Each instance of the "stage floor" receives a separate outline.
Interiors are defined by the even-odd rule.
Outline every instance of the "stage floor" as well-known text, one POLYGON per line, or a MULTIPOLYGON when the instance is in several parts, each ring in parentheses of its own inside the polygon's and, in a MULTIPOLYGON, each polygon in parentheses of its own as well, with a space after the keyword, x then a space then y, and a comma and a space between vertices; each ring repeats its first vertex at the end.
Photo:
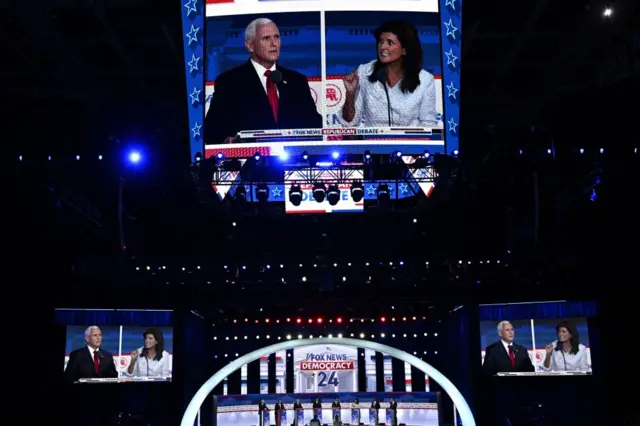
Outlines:
MULTIPOLYGON (((438 426, 438 411, 434 409, 407 409, 405 410, 399 410, 398 417, 398 424, 403 423, 409 426, 438 426)), ((217 426, 238 426, 257 425, 259 420, 256 412, 252 411, 238 412, 218 413, 217 418, 217 426)), ((322 414, 322 423, 330 424, 331 414, 331 409, 325 409, 322 414)), ((345 424, 349 423, 351 414, 351 410, 344 409, 342 412, 342 418, 345 424)), ((305 414, 304 425, 308 424, 312 417, 311 409, 305 414)), ((292 420, 287 417, 287 424, 291 424, 292 420)), ((363 423, 368 424, 366 419, 362 419, 363 423)), ((275 423, 272 418, 271 423, 275 423)), ((385 421, 382 417, 380 420, 385 421)), ((382 409, 380 414, 382 415, 382 409)))

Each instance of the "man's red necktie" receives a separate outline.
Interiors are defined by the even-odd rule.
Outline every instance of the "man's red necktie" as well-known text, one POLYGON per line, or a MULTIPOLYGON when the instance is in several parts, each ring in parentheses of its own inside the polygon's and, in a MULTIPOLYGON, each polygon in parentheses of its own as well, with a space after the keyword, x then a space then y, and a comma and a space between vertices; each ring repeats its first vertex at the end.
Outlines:
POLYGON ((512 367, 514 368, 516 367, 516 363, 515 356, 512 346, 511 345, 507 348, 509 348, 509 356, 511 363, 512 367))
POLYGON ((96 374, 99 374, 99 370, 100 364, 99 358, 97 354, 97 351, 94 351, 93 356, 93 360, 96 374))
POLYGON ((267 81, 266 86, 268 99, 271 107, 275 122, 279 121, 278 120, 278 113, 279 103, 277 90, 275 82, 269 78, 271 74, 272 70, 266 70, 264 75, 267 77, 267 81))

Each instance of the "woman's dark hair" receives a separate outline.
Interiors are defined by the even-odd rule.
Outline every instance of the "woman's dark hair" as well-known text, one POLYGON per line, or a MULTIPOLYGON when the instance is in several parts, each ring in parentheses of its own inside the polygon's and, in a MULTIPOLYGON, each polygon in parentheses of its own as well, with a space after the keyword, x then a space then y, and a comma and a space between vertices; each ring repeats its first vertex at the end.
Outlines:
MULTIPOLYGON (((566 328, 571 335, 570 341, 571 347, 570 353, 575 355, 579 352, 580 338, 579 333, 576 327, 571 323, 567 321, 562 321, 556 325, 556 332, 558 333, 560 328, 566 328)), ((557 342, 555 350, 558 351, 562 350, 562 343, 559 341, 557 342)))
POLYGON ((400 87, 403 93, 412 92, 419 86, 420 82, 419 75, 422 70, 423 53, 417 29, 410 23, 404 20, 393 20, 383 24, 373 32, 376 42, 376 61, 372 72, 368 79, 372 83, 377 81, 377 71, 385 65, 378 59, 377 47, 382 33, 391 33, 395 35, 406 53, 403 57, 402 63, 404 74, 400 87))
POLYGON ((151 335, 157 340, 156 349, 156 354, 154 360, 158 361, 158 360, 162 359, 163 355, 165 342, 164 341, 164 337, 161 329, 153 327, 146 330, 143 334, 143 340, 147 335, 151 335))

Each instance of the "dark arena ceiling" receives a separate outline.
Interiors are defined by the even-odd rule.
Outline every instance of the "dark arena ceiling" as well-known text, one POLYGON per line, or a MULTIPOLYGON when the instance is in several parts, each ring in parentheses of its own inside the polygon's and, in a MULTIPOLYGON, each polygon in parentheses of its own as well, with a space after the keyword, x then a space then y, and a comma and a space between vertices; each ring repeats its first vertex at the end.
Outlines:
MULTIPOLYGON (((630 0, 611 3, 596 1, 468 2, 464 3, 461 149, 469 154, 465 164, 467 180, 452 199, 414 223, 416 213, 348 219, 340 226, 336 218, 305 219, 289 218, 235 221, 226 214, 209 212, 195 188, 186 167, 189 161, 180 6, 178 1, 156 2, 145 0, 53 0, 36 4, 22 1, 1 9, 0 33, 5 49, 0 88, 6 106, 3 116, 12 155, 54 156, 116 152, 115 141, 132 135, 148 142, 157 161, 142 181, 128 183, 130 209, 126 217, 130 253, 144 266, 150 257, 169 256, 182 259, 204 252, 228 257, 245 253, 253 263, 270 256, 290 256, 292 246, 298 255, 346 259, 342 249, 355 236, 364 236, 362 257, 433 259, 444 250, 444 258, 480 260, 488 253, 497 258, 511 248, 535 247, 532 258, 544 265, 548 256, 566 251, 606 233, 596 221, 608 213, 583 201, 594 183, 585 178, 600 170, 601 164, 568 160, 569 167, 528 157, 515 163, 510 156, 521 146, 545 150, 553 142, 560 154, 582 146, 623 152, 638 143, 625 133, 635 111, 640 63, 638 51, 639 3, 630 0), (528 175, 541 168, 553 209, 543 212, 542 236, 535 237, 529 203, 516 194, 532 192, 528 175), (304 230, 284 236, 282 227, 304 230), (319 243, 317 251, 307 243, 316 238, 319 243), (613 10, 611 16, 603 16, 607 6, 613 10), (330 244, 321 242, 329 232, 330 244)), ((117 226, 113 221, 118 180, 108 162, 79 162, 72 166, 20 168, 17 177, 19 201, 12 208, 34 237, 49 236, 47 249, 56 248, 46 262, 63 269, 74 263, 78 271, 119 249, 117 226)), ((617 183, 634 187, 619 167, 610 176, 609 197, 627 190, 617 183)), ((24 238, 18 238, 26 252, 30 250, 24 238)))

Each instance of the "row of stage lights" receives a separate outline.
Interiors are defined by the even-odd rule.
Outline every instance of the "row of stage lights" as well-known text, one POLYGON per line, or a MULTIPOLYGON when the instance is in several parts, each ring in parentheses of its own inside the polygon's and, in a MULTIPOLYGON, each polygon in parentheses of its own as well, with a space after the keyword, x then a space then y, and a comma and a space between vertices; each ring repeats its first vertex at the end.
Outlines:
MULTIPOLYGON (((363 333, 362 332, 358 334, 354 333, 350 333, 348 337, 353 338, 368 339, 366 338, 375 339, 381 339, 388 338, 386 333, 380 333, 380 335, 363 333)), ((416 333, 408 333, 398 334, 392 333, 388 337, 393 338, 410 338, 429 337, 429 333, 423 333, 423 337, 416 333)), ((288 333, 287 335, 274 337, 275 340, 293 340, 296 336, 288 333)), ((233 341, 242 340, 249 340, 249 337, 245 335, 242 339, 238 336, 232 336, 234 337, 226 336, 224 339, 226 341, 235 340, 233 341)), ((336 338, 340 339, 347 336, 342 333, 339 333, 334 336, 332 333, 327 335, 328 339, 336 338)), ((310 335, 306 337, 302 334, 298 334, 296 339, 314 339, 315 335, 310 335)), ((264 340, 271 340, 271 335, 264 335, 264 340)), ((257 335, 254 340, 260 340, 262 336, 257 335)), ((438 337, 438 333, 433 333, 431 337, 438 337)), ((218 340, 218 336, 214 336, 212 340, 218 340)), ((317 338, 323 338, 323 335, 318 335, 317 338)))
MULTIPOLYGON (((240 324, 244 323, 248 324, 252 322, 256 324, 264 323, 269 324, 273 323, 277 324, 284 323, 294 323, 299 325, 308 324, 315 324, 322 325, 326 323, 331 323, 342 324, 347 322, 342 317, 330 318, 326 320, 322 317, 303 319, 299 317, 294 319, 288 316, 286 319, 277 319, 273 320, 268 318, 261 320, 256 319, 252 321, 248 318, 244 318, 244 322, 237 319, 232 320, 233 324, 240 324)), ((384 315, 378 319, 378 322, 383 323, 401 321, 405 322, 408 321, 428 320, 426 316, 418 317, 420 316, 413 316, 392 317, 388 319, 384 315)), ((371 318, 351 318, 348 322, 350 323, 375 323, 377 319, 371 318)))
MULTIPOLYGON (((422 355, 427 355, 430 353, 426 350, 424 350, 423 352, 422 350, 422 355)), ((413 351, 413 355, 417 356, 419 355, 419 351, 413 351)), ((226 358, 230 357, 230 355, 226 353, 222 357, 226 358)), ((436 350, 431 353, 434 355, 438 355, 438 351, 436 350)), ((236 358, 240 356, 239 352, 234 354, 236 358)), ((292 354, 288 353, 287 352, 287 357, 290 358, 292 354)), ((218 356, 216 353, 214 356, 215 360, 216 358, 217 360, 218 356)), ((363 352, 362 357, 366 356, 363 352)), ((224 380, 228 380, 226 377, 224 380)))
MULTIPOLYGON (((23 162, 32 159, 52 161, 60 159, 66 160, 73 159, 77 161, 88 158, 100 161, 104 160, 105 156, 101 154, 95 155, 83 155, 78 154, 74 155, 64 155, 56 156, 48 155, 44 156, 38 155, 18 155, 17 160, 23 162)), ((142 161, 144 157, 140 150, 130 150, 125 153, 124 158, 131 163, 138 163, 142 161)), ((581 155, 588 154, 590 150, 580 148, 574 152, 581 155)), ((342 155, 338 152, 332 152, 331 157, 335 160, 339 160, 342 155)), ((545 152, 550 155, 555 154, 556 150, 552 148, 546 148, 545 152)), ((526 151, 519 148, 518 153, 522 155, 534 152, 534 150, 526 151)), ((372 159, 371 154, 367 151, 364 155, 365 162, 372 159)), ((397 151, 389 155, 402 158, 403 152, 397 151)), ((309 155, 304 152, 301 156, 302 161, 309 161, 309 155)), ((262 158, 260 153, 255 153, 253 157, 254 161, 258 161, 262 158)), ((216 154, 217 159, 221 160, 226 159, 223 152, 216 154)), ((203 158, 201 153, 197 153, 195 157, 196 162, 200 162, 203 158)), ((605 148, 594 149, 598 154, 605 154, 605 148)), ((422 157, 427 158, 431 157, 430 151, 425 150, 422 157)), ((452 157, 458 156, 460 152, 457 149, 451 152, 452 157)), ((289 155, 285 153, 279 157, 284 160, 289 159, 289 155)), ((629 151, 635 154, 638 154, 638 148, 634 147, 629 151)))
MULTIPOLYGON (((457 266, 461 267, 465 265, 473 265, 477 264, 482 265, 490 265, 494 264, 508 266, 505 262, 504 264, 499 260, 492 260, 477 260, 473 261, 469 260, 457 260, 457 266)), ((156 266, 146 265, 148 266, 136 266, 135 271, 147 271, 154 272, 158 270, 166 270, 170 269, 166 265, 156 266)), ((395 262, 391 261, 387 262, 381 261, 377 263, 378 266, 401 267, 408 266, 405 261, 401 261, 395 262)), ((277 264, 272 266, 271 264, 265 264, 257 267, 261 272, 276 269, 285 269, 285 264, 277 264)), ((177 268, 178 270, 189 273, 193 272, 193 269, 182 266, 177 268)), ((222 269, 228 272, 235 268, 228 265, 223 265, 222 269)), ((422 263, 418 264, 427 268, 431 265, 430 264, 429 260, 422 263)), ((370 267, 376 264, 376 262, 365 262, 363 266, 370 267)), ((245 271, 249 268, 247 265, 241 265, 236 267, 245 271)), ((344 266, 351 267, 358 266, 351 262, 347 262, 344 266)), ((315 263, 306 266, 312 266, 315 268, 322 266, 315 263)), ((195 266, 195 270, 203 270, 202 266, 199 265, 195 266)), ((305 267, 304 263, 299 263, 296 267, 301 268, 305 267)), ((342 265, 338 263, 333 263, 333 267, 337 268, 342 265)))

